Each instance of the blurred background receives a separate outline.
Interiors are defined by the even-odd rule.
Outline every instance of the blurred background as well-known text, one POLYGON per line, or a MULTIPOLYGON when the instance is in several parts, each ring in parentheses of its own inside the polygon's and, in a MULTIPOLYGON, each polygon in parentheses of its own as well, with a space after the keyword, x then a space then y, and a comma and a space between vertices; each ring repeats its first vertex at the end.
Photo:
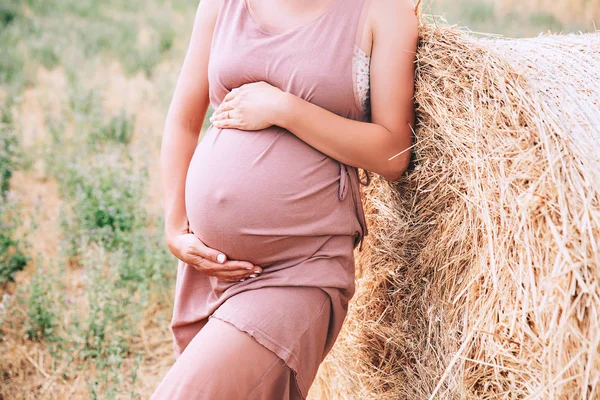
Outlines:
POLYGON ((575 32, 596 32, 596 26, 600 20, 600 0, 422 0, 423 12, 443 16, 449 23, 468 27, 472 31, 479 32, 494 33, 513 38, 535 36, 542 32, 564 33, 575 32))
MULTIPOLYGON (((158 159, 164 120, 189 39, 197 2, 182 0, 59 0, 2 0, 0 8, 0 399, 81 398, 147 398, 174 360, 169 325, 172 306, 176 261, 163 243, 161 198, 158 159)), ((595 31, 593 20, 600 16, 600 0, 423 0, 424 13, 441 15, 450 23, 465 26, 476 32, 489 32, 514 37, 533 36, 543 32, 595 31)))

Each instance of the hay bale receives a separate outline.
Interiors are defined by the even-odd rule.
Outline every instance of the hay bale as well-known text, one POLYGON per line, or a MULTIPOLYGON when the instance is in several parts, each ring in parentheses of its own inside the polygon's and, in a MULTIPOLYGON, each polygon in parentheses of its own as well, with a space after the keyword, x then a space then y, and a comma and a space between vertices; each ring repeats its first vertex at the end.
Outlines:
POLYGON ((600 33, 542 37, 527 39, 475 38, 456 28, 423 24, 417 59, 416 94, 418 118, 413 167, 399 182, 391 184, 378 178, 363 192, 370 231, 363 253, 358 254, 357 292, 350 305, 349 314, 339 340, 323 364, 310 397, 334 399, 468 399, 473 398, 600 399, 600 33))

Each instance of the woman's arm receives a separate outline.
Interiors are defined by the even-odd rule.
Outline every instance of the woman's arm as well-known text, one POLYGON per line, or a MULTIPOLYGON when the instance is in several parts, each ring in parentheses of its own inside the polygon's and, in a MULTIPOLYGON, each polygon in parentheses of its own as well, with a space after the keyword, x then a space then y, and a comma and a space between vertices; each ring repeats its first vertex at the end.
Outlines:
POLYGON ((190 233, 185 205, 185 186, 187 171, 196 147, 209 103, 208 76, 208 64, 211 41, 220 6, 221 0, 201 0, 198 7, 186 56, 176 86, 166 119, 160 154, 161 180, 163 191, 166 241, 170 250, 176 257, 204 273, 225 280, 235 281, 246 278, 254 272, 260 273, 263 269, 246 261, 227 260, 227 256, 217 250, 207 247, 194 234, 190 233))
POLYGON ((209 54, 213 31, 219 9, 220 0, 201 0, 198 6, 189 45, 166 118, 160 156, 161 176, 164 203, 165 231, 167 242, 178 234, 188 232, 188 222, 185 208, 184 197, 185 181, 188 167, 198 142, 199 136, 209 103, 207 74, 209 54))
POLYGON ((411 0, 383 0, 371 2, 368 19, 373 35, 373 46, 371 54, 370 79, 371 122, 363 122, 345 118, 287 92, 282 91, 264 82, 255 82, 243 85, 229 93, 211 118, 214 126, 253 130, 275 125, 285 128, 316 149, 343 163, 377 173, 390 181, 398 180, 410 163, 414 118, 414 63, 417 44, 418 28, 417 20, 411 0))
POLYGON ((347 119, 288 93, 284 93, 282 102, 274 124, 282 127, 292 132, 302 140, 326 154, 344 163, 377 173, 390 181, 397 181, 408 167, 410 161, 412 141, 412 128, 414 124, 414 64, 418 33, 417 28, 417 20, 411 0, 387 0, 372 2, 369 19, 373 34, 373 44, 371 57, 370 78, 371 123, 347 119))

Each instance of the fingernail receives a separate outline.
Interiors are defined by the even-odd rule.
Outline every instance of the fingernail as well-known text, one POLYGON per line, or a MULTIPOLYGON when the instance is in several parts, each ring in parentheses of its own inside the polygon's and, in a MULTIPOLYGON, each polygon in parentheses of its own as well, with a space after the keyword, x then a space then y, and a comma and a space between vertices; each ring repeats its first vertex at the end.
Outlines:
POLYGON ((223 254, 219 254, 217 257, 218 262, 220 263, 224 263, 225 261, 225 255, 223 254))
POLYGON ((243 278, 239 280, 243 282, 244 281, 245 281, 246 278, 243 278))
POLYGON ((249 277, 254 278, 252 277, 256 277, 256 275, 252 274, 253 275, 249 275, 249 277))
POLYGON ((259 270, 255 270, 253 271, 257 274, 260 274, 262 272, 259 270))
POLYGON ((246 269, 251 270, 254 268, 252 267, 246 267, 246 269))

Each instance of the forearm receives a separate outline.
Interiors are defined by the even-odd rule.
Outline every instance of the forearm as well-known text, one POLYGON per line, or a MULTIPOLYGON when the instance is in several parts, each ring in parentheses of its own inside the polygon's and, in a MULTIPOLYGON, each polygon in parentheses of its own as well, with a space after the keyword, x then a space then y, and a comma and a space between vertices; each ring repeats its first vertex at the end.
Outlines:
POLYGON ((358 121, 345 118, 289 93, 283 93, 281 105, 277 111, 276 124, 288 130, 307 143, 320 151, 337 160, 346 164, 374 172, 390 180, 397 180, 407 167, 410 161, 410 149, 412 142, 411 120, 407 120, 403 132, 391 132, 383 126, 373 123, 358 121))
POLYGON ((175 235, 188 232, 188 221, 185 206, 185 184, 188 167, 198 142, 199 130, 183 126, 175 120, 167 120, 165 127, 161 148, 161 176, 164 204, 164 227, 167 240, 175 235))

